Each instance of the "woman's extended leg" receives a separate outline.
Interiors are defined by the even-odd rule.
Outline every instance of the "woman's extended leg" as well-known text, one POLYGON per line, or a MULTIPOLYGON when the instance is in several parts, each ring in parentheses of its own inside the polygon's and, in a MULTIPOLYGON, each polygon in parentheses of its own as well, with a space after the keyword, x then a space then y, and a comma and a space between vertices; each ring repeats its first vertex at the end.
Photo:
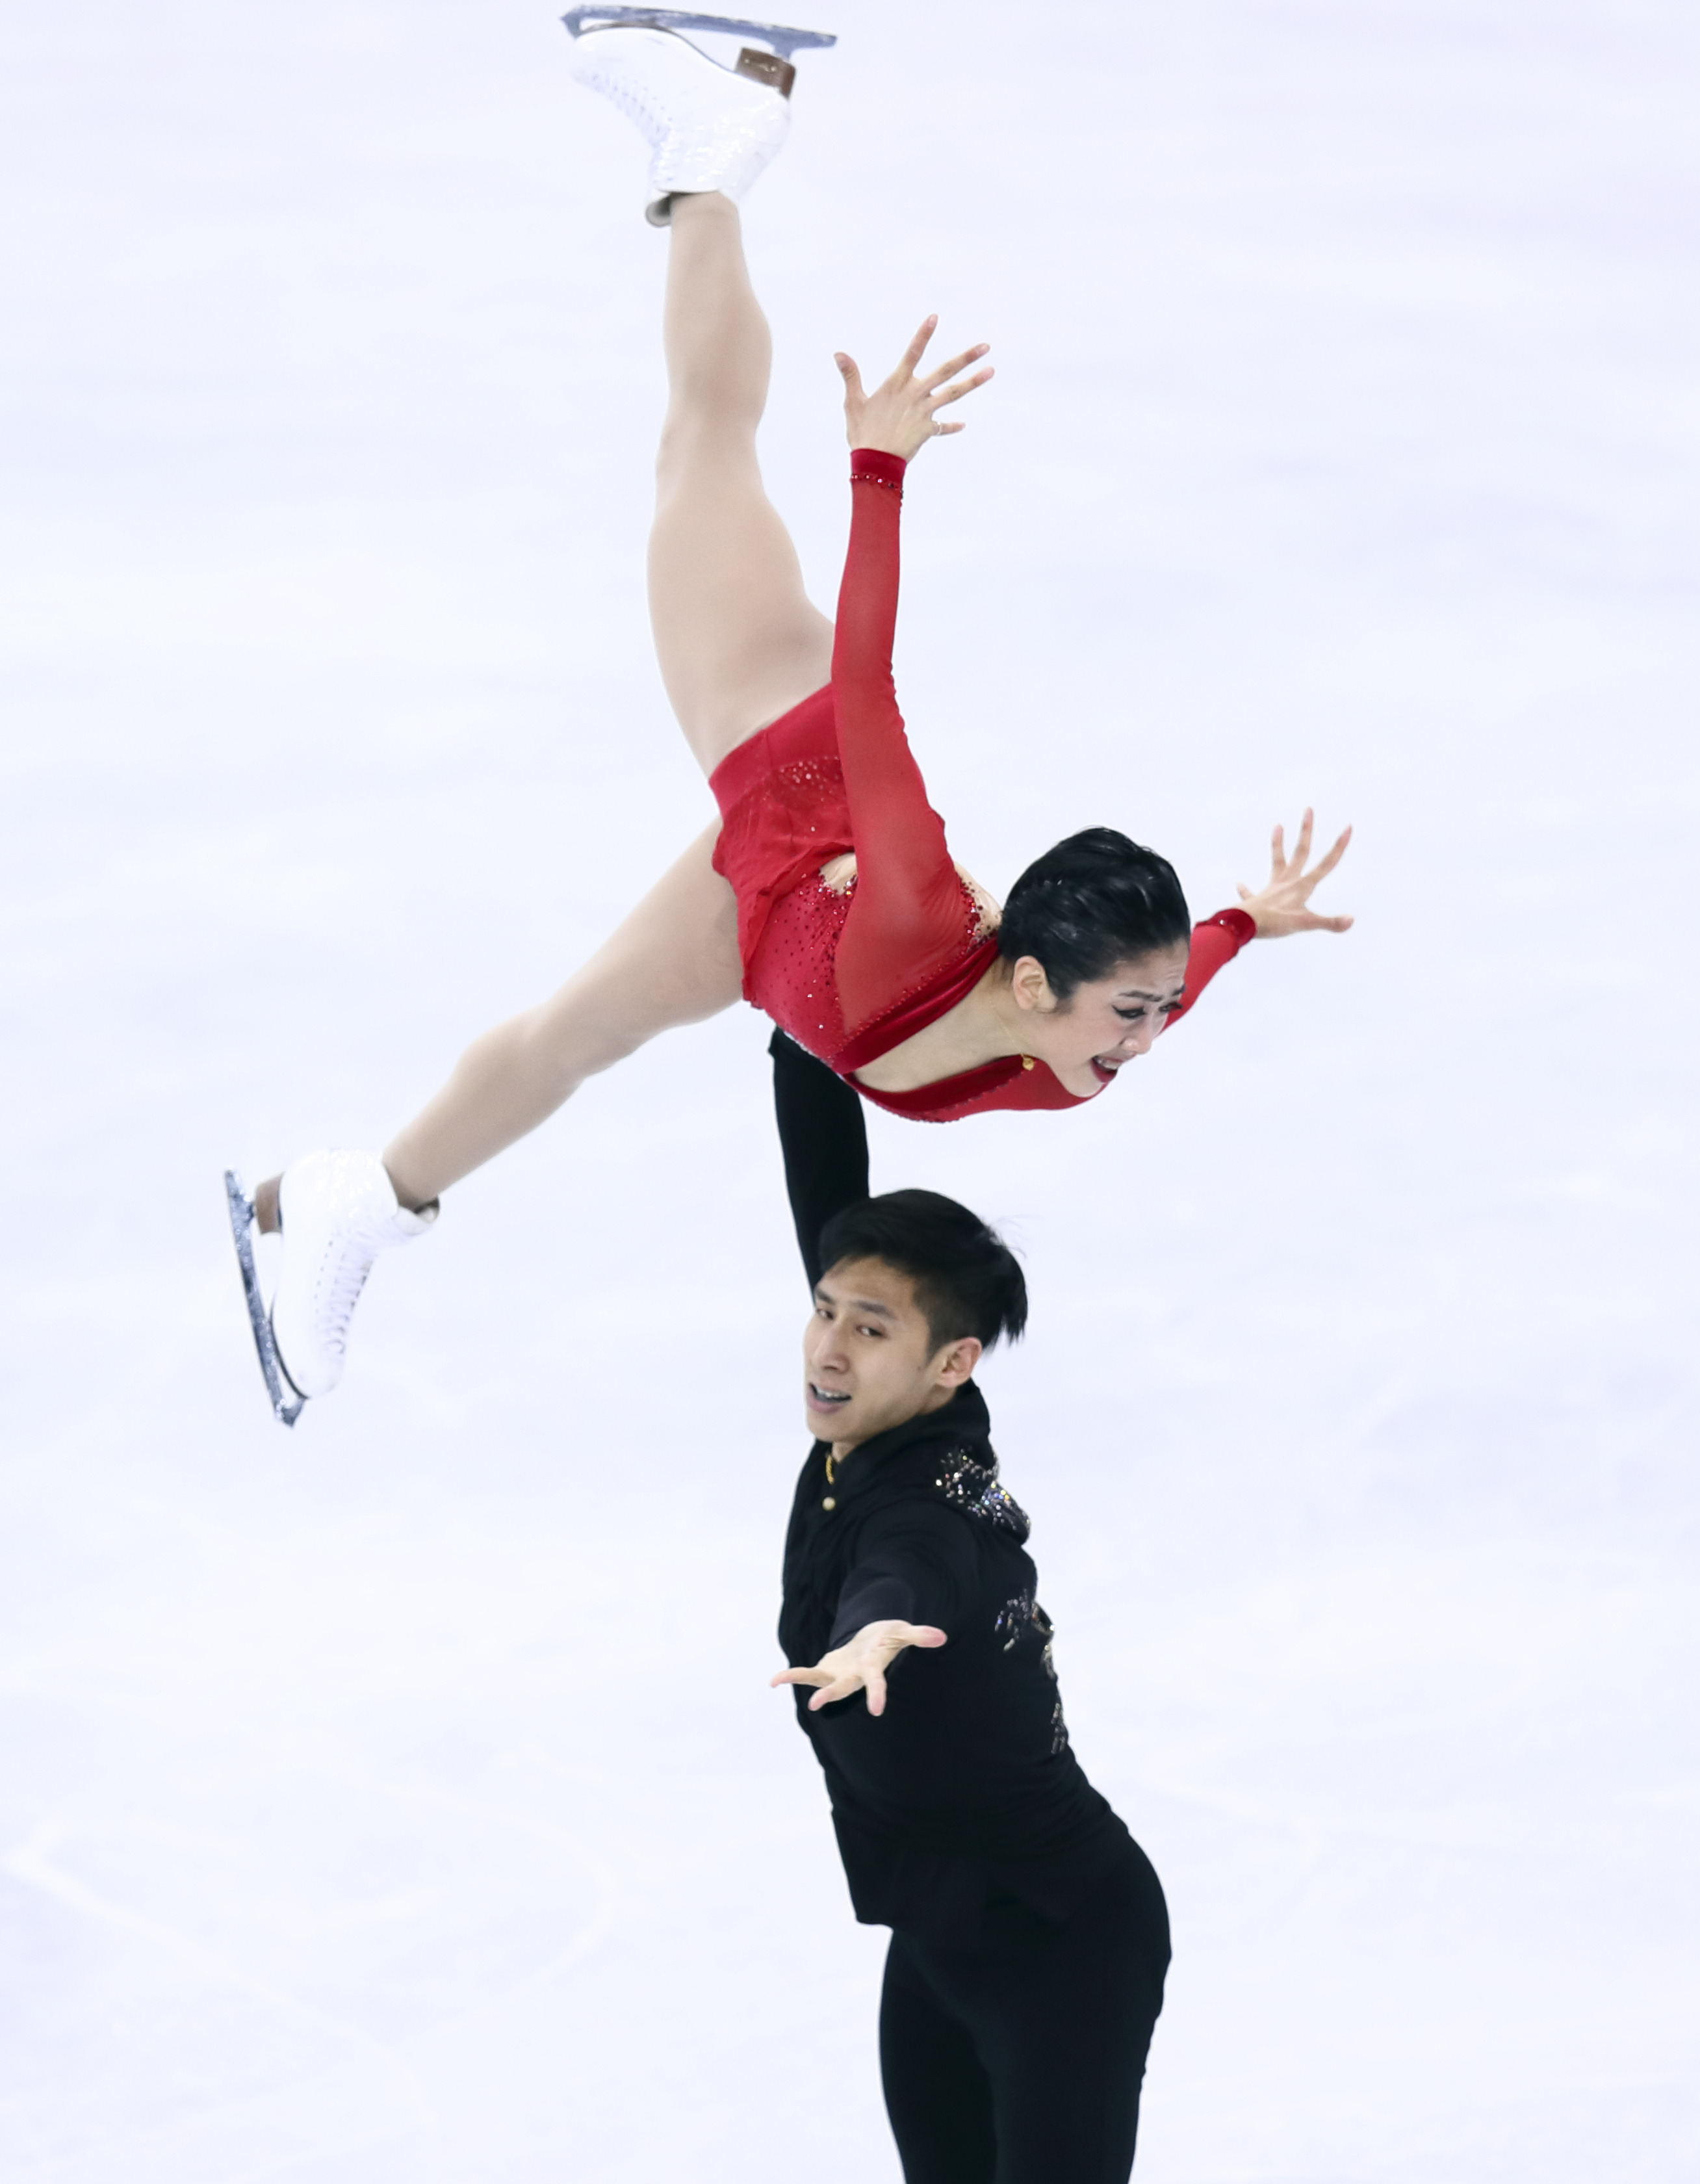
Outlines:
POLYGON ((386 1149, 382 1157, 402 1206, 420 1206, 540 1124, 584 1082, 667 1029, 712 1016, 736 1001, 742 987, 732 890, 709 866, 717 824, 692 844, 587 962, 551 998, 484 1034, 464 1054, 446 1084, 386 1149))
MULTIPOLYGON (((710 1017, 736 1002, 742 984, 734 896, 710 862, 718 822, 695 841, 602 946, 553 996, 484 1034, 464 1052, 444 1085, 393 1139, 381 1157, 400 1206, 416 1210, 546 1120, 583 1082, 666 1030, 710 1017)), ((263 1232, 278 1228, 278 1178, 271 1178, 255 1192, 256 1212, 263 1232)))
POLYGON ((673 199, 664 335, 670 394, 658 462, 658 498, 649 554, 650 610, 658 660, 672 706, 693 752, 707 773, 734 747, 825 683, 831 676, 832 623, 808 600, 793 543, 764 489, 754 442, 768 392, 772 339, 748 279, 736 205, 716 192, 673 199))

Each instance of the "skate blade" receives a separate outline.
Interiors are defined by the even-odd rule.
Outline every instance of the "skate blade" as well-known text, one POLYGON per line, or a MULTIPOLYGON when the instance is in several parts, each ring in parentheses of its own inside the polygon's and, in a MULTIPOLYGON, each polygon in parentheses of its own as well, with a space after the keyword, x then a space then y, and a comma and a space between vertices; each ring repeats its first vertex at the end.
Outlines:
POLYGON ((740 19, 668 8, 613 4, 578 6, 569 10, 561 19, 575 39, 586 29, 625 25, 758 37, 787 63, 797 50, 831 47, 837 43, 836 35, 740 19))
POLYGON ((305 1399, 297 1394, 283 1373, 258 1278, 253 1245, 253 1205, 236 1171, 225 1172, 228 1212, 260 1368, 275 1415, 281 1424, 292 1429, 304 1407, 305 1399))

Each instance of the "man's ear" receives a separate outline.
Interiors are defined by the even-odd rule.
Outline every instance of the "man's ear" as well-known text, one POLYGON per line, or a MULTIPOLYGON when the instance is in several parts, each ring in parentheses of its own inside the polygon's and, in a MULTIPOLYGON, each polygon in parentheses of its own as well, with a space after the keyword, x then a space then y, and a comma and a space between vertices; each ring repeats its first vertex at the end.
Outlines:
POLYGON ((1044 1014, 1054 1011, 1058 1006, 1042 964, 1032 956, 1025 956, 1016 960, 1010 972, 1010 991, 1017 1006, 1027 1012, 1044 1014))
POLYGON ((935 1364, 934 1378, 936 1384, 955 1389, 969 1380, 984 1351, 984 1345, 977 1337, 965 1336, 956 1339, 942 1351, 935 1364))

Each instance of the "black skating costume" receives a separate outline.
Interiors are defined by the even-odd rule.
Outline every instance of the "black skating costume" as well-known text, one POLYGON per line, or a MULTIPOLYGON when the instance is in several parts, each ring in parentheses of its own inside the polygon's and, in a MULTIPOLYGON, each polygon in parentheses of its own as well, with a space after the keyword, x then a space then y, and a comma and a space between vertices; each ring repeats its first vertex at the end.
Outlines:
MULTIPOLYGON (((856 1916, 892 1929, 881 2005, 881 2055, 886 2098, 908 2184, 1125 2184, 1132 2164, 1142 2073, 1169 1956, 1166 1911, 1155 1871, 1075 1759, 1067 1733, 1024 1514, 999 1483, 985 1401, 970 1383, 947 1407, 862 1444, 828 1479, 826 1444, 814 1444, 799 1479, 786 1548, 781 1641, 792 1665, 811 1665, 868 1623, 893 1617, 945 1630, 946 1646, 902 1654, 890 1674, 886 1712, 870 1718, 861 1694, 810 1713, 808 1689, 797 1689, 798 1718, 824 1769, 856 1916)), ((831 1213, 867 1195, 867 1141, 858 1095, 800 1048, 775 1034, 775 1095, 793 1213, 810 1280, 819 1278, 815 1240, 831 1213)))

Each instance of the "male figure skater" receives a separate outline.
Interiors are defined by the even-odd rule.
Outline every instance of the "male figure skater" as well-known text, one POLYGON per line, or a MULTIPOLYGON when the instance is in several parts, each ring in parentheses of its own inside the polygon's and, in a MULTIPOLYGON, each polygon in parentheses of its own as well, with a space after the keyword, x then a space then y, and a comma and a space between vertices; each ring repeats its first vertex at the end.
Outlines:
POLYGON ((1125 2184, 1133 2164, 1141 2083, 1170 1953, 1164 1896, 1152 1865, 1077 1763, 1068 1738, 1024 1514, 999 1482, 986 1404, 971 1376, 984 1350, 1024 1328, 1027 1298, 1021 1270, 997 1235, 955 1201, 921 1190, 867 1198, 867 1144, 857 1094, 781 1034, 775 1034, 775 1095, 792 1203, 815 1303, 804 1340, 804 1412, 817 1438, 802 1469, 786 1545, 781 1635, 802 1724, 823 1767, 856 1917, 892 1928, 879 2027, 883 2087, 907 2184, 1125 2184))

